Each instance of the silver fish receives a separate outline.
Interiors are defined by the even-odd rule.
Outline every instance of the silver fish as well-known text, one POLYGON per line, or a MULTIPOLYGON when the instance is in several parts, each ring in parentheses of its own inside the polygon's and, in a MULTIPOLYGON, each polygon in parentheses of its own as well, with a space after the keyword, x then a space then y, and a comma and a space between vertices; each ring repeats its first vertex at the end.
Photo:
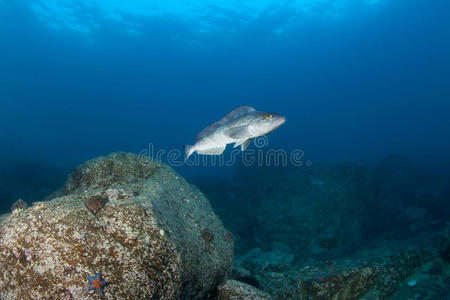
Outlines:
POLYGON ((253 107, 247 106, 241 106, 232 111, 219 120, 205 128, 198 134, 194 145, 185 145, 186 161, 192 153, 197 152, 198 154, 213 155, 221 155, 228 144, 234 143, 234 148, 240 145, 243 152, 254 138, 265 135, 270 132, 276 129, 285 123, 285 117, 278 114, 260 111, 256 111, 253 107))

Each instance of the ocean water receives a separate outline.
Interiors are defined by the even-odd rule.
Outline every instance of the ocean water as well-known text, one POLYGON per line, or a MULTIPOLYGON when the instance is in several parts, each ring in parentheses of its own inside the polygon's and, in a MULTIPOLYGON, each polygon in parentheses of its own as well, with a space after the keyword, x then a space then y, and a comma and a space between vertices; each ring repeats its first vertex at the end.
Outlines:
MULTIPOLYGON (((251 276, 234 276, 274 294, 288 292, 276 290, 260 269, 251 269, 249 261, 267 260, 282 261, 288 265, 301 264, 306 258, 335 259, 381 243, 376 239, 416 246, 412 240, 420 234, 431 236, 445 230, 450 218, 450 2, 446 0, 380 0, 204 1, 10 0, 0 0, 0 213, 8 213, 15 200, 22 199, 29 204, 42 200, 63 185, 68 174, 78 165, 90 159, 114 152, 131 152, 162 160, 203 191, 224 223, 235 235, 236 268, 250 269, 251 276), (286 116, 286 123, 274 131, 255 140, 248 148, 246 156, 229 145, 223 155, 210 157, 194 154, 185 164, 183 145, 193 144, 199 131, 241 105, 286 116), (315 245, 295 238, 300 235, 311 239, 324 235, 315 245), (272 253, 286 253, 274 259, 272 253), (345 223, 350 215, 353 223, 345 223)), ((435 299, 448 296, 449 278, 441 274, 445 286, 435 299)), ((399 291, 396 299, 407 297, 399 291)), ((274 267, 271 272, 285 272, 274 267)))

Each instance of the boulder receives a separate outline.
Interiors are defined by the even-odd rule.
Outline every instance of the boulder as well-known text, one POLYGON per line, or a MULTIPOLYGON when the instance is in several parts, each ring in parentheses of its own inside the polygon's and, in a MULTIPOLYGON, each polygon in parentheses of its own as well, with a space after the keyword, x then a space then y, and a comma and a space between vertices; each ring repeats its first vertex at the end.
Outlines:
POLYGON ((118 152, 120 153, 113 153, 105 157, 101 157, 93 159, 77 167, 69 176, 62 190, 63 194, 70 194, 76 192, 81 192, 85 190, 116 185, 123 185, 136 182, 150 177, 160 169, 168 167, 151 160, 147 157, 140 156, 130 153, 118 152))
POLYGON ((39 202, 26 209, 17 209, 0 223, 0 266, 2 273, 0 280, 0 299, 93 299, 104 297, 111 299, 204 299, 216 293, 218 285, 225 281, 232 268, 233 254, 233 241, 221 222, 214 213, 208 201, 202 193, 167 166, 133 154, 117 153, 92 160, 78 167, 69 177, 66 184, 51 201, 39 202), (88 278, 99 273, 108 284, 103 289, 105 297, 94 289, 90 291, 88 278))
POLYGON ((223 284, 219 286, 218 291, 218 295, 217 300, 269 300, 273 298, 270 295, 254 287, 244 283, 234 280, 228 280, 223 284))

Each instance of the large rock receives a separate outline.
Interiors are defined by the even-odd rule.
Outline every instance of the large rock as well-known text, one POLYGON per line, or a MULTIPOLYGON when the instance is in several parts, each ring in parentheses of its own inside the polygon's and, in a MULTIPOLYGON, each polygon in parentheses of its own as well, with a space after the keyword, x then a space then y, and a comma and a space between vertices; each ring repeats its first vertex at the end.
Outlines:
POLYGON ((122 185, 136 182, 150 177, 157 172, 161 168, 165 166, 154 162, 147 158, 130 153, 114 153, 105 157, 101 157, 93 159, 77 167, 69 176, 63 189, 64 194, 83 191, 89 189, 111 186, 112 185, 122 185))
POLYGON ((223 284, 219 286, 217 300, 271 300, 272 298, 270 295, 254 287, 244 283, 234 280, 228 280, 223 284))
POLYGON ((0 224, 0 266, 2 273, 0 280, 0 299, 7 299, 89 299, 102 297, 93 291, 88 291, 88 277, 100 272, 105 280, 110 282, 104 289, 105 297, 111 299, 203 299, 215 293, 218 284, 224 281, 231 270, 233 257, 233 240, 231 234, 226 231, 203 194, 168 167, 149 160, 143 161, 137 155, 118 153, 90 161, 77 168, 58 195, 64 195, 50 201, 36 203, 26 210, 17 209, 0 224))

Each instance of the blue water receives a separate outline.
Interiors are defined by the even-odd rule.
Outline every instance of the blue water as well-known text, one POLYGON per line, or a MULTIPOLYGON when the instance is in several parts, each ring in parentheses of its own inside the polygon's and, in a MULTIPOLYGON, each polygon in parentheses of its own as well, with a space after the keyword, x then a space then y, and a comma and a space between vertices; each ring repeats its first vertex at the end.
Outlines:
MULTIPOLYGON (((239 105, 250 105, 259 110, 276 112, 286 116, 287 123, 268 136, 270 148, 287 150, 302 149, 304 161, 312 163, 350 161, 372 164, 391 154, 405 155, 421 165, 438 166, 448 162, 450 127, 450 2, 446 0, 264 1, 206 1, 196 4, 180 1, 166 1, 150 5, 142 1, 98 1, 2 0, 0 4, 0 164, 3 178, 2 195, 5 209, 26 190, 52 189, 62 183, 67 173, 77 165, 91 158, 117 151, 141 152, 151 145, 157 150, 182 149, 183 144, 192 144, 197 132, 239 105)), ((209 172, 209 167, 175 167, 183 174, 209 172)), ((226 172, 225 168, 216 168, 213 172, 226 172)))
MULTIPOLYGON (((161 160, 171 166, 206 195, 216 213, 230 233, 226 235, 228 242, 234 241, 234 269, 230 277, 250 284, 283 299, 291 299, 293 292, 314 299, 314 291, 303 291, 311 282, 326 288, 315 294, 321 295, 346 289, 340 295, 368 293, 368 298, 393 299, 450 299, 450 157, 450 0, 297 0, 275 1, 210 0, 198 1, 172 0, 0 0, 0 222, 13 205, 42 201, 61 187, 74 168, 90 159, 120 151, 131 152, 161 160), (223 155, 210 157, 193 154, 185 164, 183 145, 192 145, 199 131, 241 105, 286 116, 286 123, 266 136, 256 139, 244 153, 230 145, 223 155), (366 263, 379 273, 364 272, 357 274, 366 263), (373 291, 391 289, 378 298, 373 291), (390 250, 400 260, 390 263, 390 250)), ((18 246, 12 253, 24 267, 23 252, 18 246)), ((191 216, 180 211, 169 216, 191 216)), ((205 243, 203 251, 212 251, 205 243)))

